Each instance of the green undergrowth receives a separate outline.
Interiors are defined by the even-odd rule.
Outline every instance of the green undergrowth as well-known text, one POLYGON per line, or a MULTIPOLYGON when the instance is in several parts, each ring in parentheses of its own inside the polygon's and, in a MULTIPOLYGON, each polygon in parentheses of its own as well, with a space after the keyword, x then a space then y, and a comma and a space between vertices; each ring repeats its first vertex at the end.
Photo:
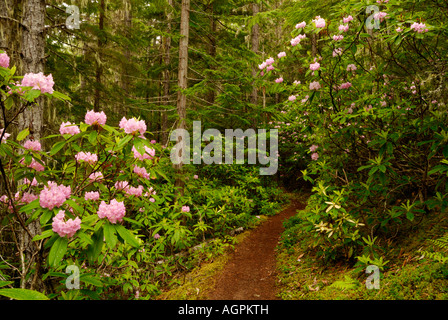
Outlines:
POLYGON ((367 289, 367 283, 374 284, 373 273, 366 273, 367 263, 362 264, 357 257, 362 255, 358 253, 349 259, 330 260, 322 258, 318 253, 317 249, 312 247, 312 239, 299 228, 299 220, 300 210, 297 214, 284 222, 285 230, 282 235, 277 254, 277 265, 279 281, 279 297, 284 300, 389 300, 441 300, 448 299, 448 264, 444 258, 447 254, 444 235, 448 227, 448 221, 446 213, 433 213, 426 216, 419 222, 414 225, 398 228, 395 234, 386 238, 376 237, 375 252, 384 264, 380 271, 379 288, 367 289), (433 256, 442 257, 437 260, 433 256))

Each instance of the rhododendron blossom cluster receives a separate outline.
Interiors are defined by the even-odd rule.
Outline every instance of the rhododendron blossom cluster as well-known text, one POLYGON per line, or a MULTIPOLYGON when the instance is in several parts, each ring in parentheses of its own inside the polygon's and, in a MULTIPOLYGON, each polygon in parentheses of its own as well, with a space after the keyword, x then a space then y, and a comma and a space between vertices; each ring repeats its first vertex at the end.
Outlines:
POLYGON ((103 111, 99 112, 95 112, 92 110, 90 111, 88 111, 85 116, 85 123, 91 125, 105 125, 107 118, 106 114, 103 111))
POLYGON ((54 217, 53 216, 52 230, 57 233, 58 233, 60 237, 72 237, 81 227, 81 220, 78 216, 73 220, 74 219, 69 219, 66 221, 64 221, 65 216, 65 212, 64 210, 60 210, 58 214, 54 217))
POLYGON ((119 127, 123 129, 128 134, 135 134, 140 133, 140 135, 143 135, 146 131, 147 127, 144 120, 138 120, 134 118, 129 119, 129 120, 124 117, 120 120, 119 127))
POLYGON ((97 212, 99 218, 107 218, 111 223, 116 224, 117 222, 121 222, 126 213, 126 209, 124 203, 120 202, 115 199, 111 200, 111 201, 109 205, 105 201, 101 201, 99 208, 97 212))
POLYGON ((10 60, 9 56, 5 53, 0 53, 0 67, 7 68, 9 67, 10 60))
POLYGON ((134 154, 134 158, 139 160, 143 160, 148 159, 148 160, 152 159, 155 155, 155 149, 150 148, 146 146, 144 146, 145 153, 143 155, 139 153, 137 149, 136 149, 133 145, 132 150, 134 154))
POLYGON ((27 140, 24 144, 24 148, 29 150, 32 151, 41 151, 41 145, 39 141, 33 140, 27 140))
POLYGON ((423 23, 419 23, 415 22, 410 26, 410 30, 411 29, 418 33, 428 32, 429 31, 425 24, 423 23))
POLYGON ((52 210, 56 207, 62 206, 65 201, 70 197, 71 193, 71 186, 58 185, 55 182, 49 181, 48 186, 44 186, 43 190, 40 192, 39 199, 40 206, 52 210))
POLYGON ((89 152, 80 152, 76 155, 75 156, 75 160, 76 158, 77 162, 86 162, 90 164, 93 164, 97 162, 98 160, 98 156, 89 152))
POLYGON ((42 94, 43 93, 46 93, 53 94, 54 90, 53 89, 54 83, 52 75, 45 76, 42 72, 40 72, 36 74, 34 73, 27 73, 23 78, 20 85, 17 86, 28 87, 32 87, 32 89, 40 90, 42 94))
POLYGON ((59 131, 61 135, 67 134, 74 135, 80 133, 80 131, 79 127, 69 122, 63 122, 60 127, 59 131))
POLYGON ((0 138, 3 134, 3 137, 1 139, 1 143, 5 143, 8 137, 10 137, 10 134, 9 134, 5 132, 4 134, 4 129, 2 129, 4 128, 0 129, 0 138))

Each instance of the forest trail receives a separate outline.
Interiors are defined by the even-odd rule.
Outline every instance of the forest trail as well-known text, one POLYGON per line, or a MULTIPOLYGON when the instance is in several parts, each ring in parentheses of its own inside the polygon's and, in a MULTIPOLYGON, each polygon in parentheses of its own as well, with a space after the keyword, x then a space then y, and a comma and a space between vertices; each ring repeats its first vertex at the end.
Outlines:
POLYGON ((296 210, 305 208, 305 204, 292 198, 290 205, 278 214, 271 217, 255 229, 251 231, 250 235, 241 243, 237 245, 228 262, 222 271, 218 274, 215 289, 207 295, 209 300, 278 300, 276 282, 276 263, 275 250, 283 230, 283 221, 294 215, 296 210))

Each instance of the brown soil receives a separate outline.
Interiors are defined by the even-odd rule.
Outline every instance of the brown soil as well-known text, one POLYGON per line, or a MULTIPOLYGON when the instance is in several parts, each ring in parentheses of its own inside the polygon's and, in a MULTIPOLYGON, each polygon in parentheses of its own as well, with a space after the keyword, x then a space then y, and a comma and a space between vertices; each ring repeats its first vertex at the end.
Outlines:
POLYGON ((214 291, 210 292, 208 296, 208 300, 279 300, 276 284, 276 262, 275 251, 283 229, 282 221, 294 215, 298 209, 302 209, 306 206, 297 200, 292 200, 290 206, 278 214, 271 217, 255 229, 239 244, 235 248, 227 264, 218 276, 214 291))

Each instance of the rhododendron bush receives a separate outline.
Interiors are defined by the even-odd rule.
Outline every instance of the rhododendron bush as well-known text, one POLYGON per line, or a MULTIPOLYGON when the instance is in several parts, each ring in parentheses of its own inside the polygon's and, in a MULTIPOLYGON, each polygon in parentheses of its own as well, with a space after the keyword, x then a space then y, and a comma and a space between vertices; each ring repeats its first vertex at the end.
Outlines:
MULTIPOLYGON (((54 90, 52 75, 28 74, 23 77, 15 77, 15 67, 10 68, 9 57, 3 52, 0 66, 2 122, 0 152, 3 192, 0 198, 3 225, 10 226, 12 232, 25 232, 32 236, 32 243, 40 249, 31 258, 23 256, 24 266, 29 263, 29 269, 15 269, 25 287, 28 278, 39 277, 50 283, 60 282, 59 289, 46 292, 55 297, 66 290, 64 282, 70 274, 64 273, 66 267, 75 266, 79 268, 83 296, 89 298, 134 296, 148 298, 159 291, 158 282, 179 266, 175 253, 185 250, 209 237, 224 236, 234 228, 247 225, 256 220, 249 200, 234 187, 223 188, 192 167, 186 173, 190 182, 181 196, 174 188, 173 171, 168 149, 151 140, 145 120, 124 116, 115 127, 109 122, 106 112, 89 110, 79 122, 63 120, 57 132, 36 141, 28 128, 14 134, 14 118, 26 108, 36 108, 35 99, 42 95, 67 101, 68 97, 54 90), (38 232, 29 227, 38 224, 38 232), (208 197, 213 192, 213 201, 208 197), (46 151, 42 145, 49 146, 46 151)), ((266 193, 261 187, 258 194, 266 193)), ((254 192, 248 197, 258 195, 254 192)))
POLYGON ((276 49, 282 53, 282 59, 271 59, 269 65, 263 62, 259 76, 269 92, 283 95, 284 99, 269 125, 280 129, 281 175, 313 183, 313 193, 306 210, 300 213, 303 228, 315 236, 315 244, 326 257, 354 257, 361 252, 363 244, 362 236, 405 232, 430 211, 444 209, 447 204, 446 174, 447 168, 445 159, 448 155, 447 135, 446 94, 447 38, 445 20, 441 11, 427 10, 423 3, 378 1, 369 9, 371 3, 343 1, 327 16, 317 16, 309 21, 290 21, 290 25, 297 23, 285 45, 276 49), (317 40, 313 48, 312 37, 317 40))

